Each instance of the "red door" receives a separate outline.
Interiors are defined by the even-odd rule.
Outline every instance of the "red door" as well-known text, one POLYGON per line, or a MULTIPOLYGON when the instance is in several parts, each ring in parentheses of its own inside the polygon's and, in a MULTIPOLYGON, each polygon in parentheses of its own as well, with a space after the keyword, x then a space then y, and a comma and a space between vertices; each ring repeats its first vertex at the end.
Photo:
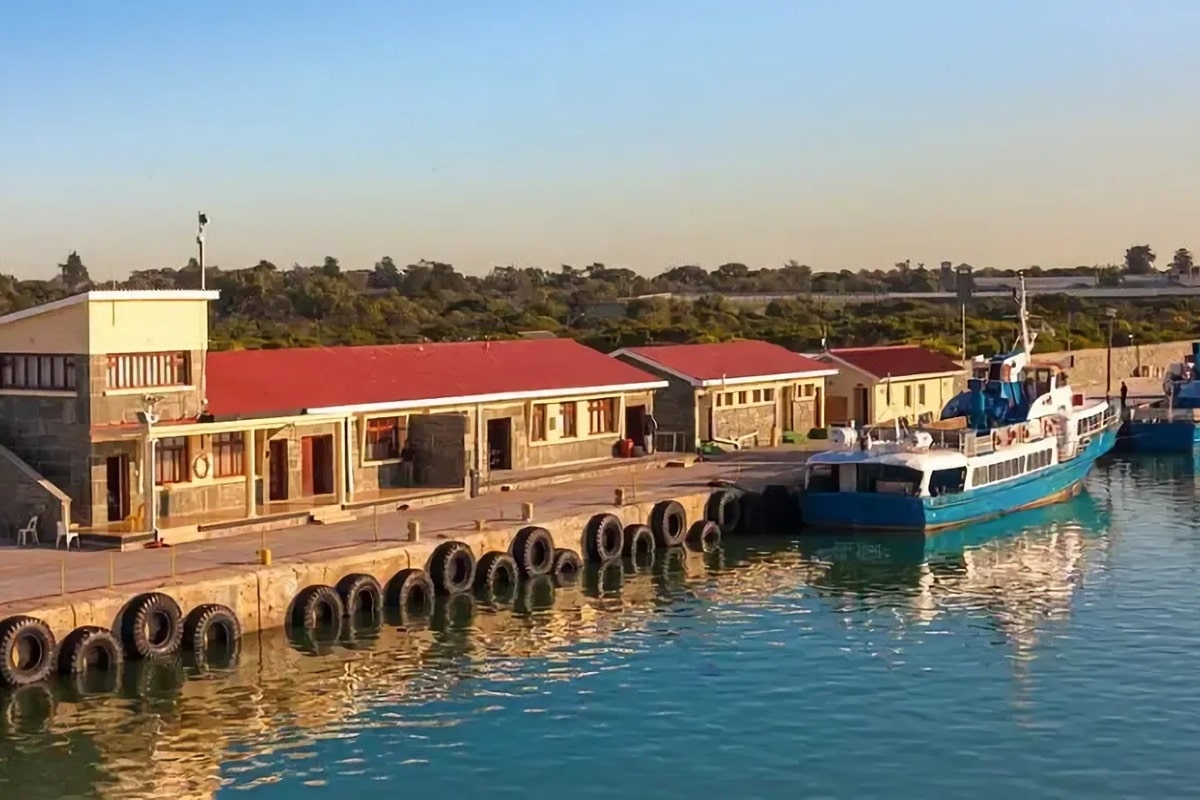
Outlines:
POLYGON ((301 437, 301 447, 302 495, 311 497, 314 493, 314 442, 315 436, 301 437))

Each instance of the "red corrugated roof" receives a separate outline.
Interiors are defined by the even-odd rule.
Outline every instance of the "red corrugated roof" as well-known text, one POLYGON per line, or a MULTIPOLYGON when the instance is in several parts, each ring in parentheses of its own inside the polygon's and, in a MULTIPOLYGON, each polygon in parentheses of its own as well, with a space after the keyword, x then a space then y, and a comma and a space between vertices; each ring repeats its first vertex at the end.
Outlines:
POLYGON ((554 392, 653 383, 660 379, 569 339, 536 339, 532 340, 210 352, 207 358, 209 411, 215 416, 261 416, 322 408, 539 392, 554 392))
POLYGON ((625 348, 616 352, 630 355, 636 359, 642 359, 696 381, 718 381, 722 379, 765 377, 810 372, 829 372, 831 367, 775 344, 753 340, 738 340, 729 342, 639 347, 625 348))
POLYGON ((830 354, 850 365, 877 378, 892 377, 905 377, 963 371, 963 367, 946 355, 915 345, 897 345, 891 346, 862 347, 831 349, 830 354))

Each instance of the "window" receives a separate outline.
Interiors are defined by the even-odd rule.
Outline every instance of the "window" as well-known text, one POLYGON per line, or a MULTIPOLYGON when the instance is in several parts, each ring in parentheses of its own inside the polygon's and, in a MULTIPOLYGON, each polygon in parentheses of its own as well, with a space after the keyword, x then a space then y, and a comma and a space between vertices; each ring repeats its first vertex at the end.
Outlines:
POLYGON ((382 417, 369 419, 366 423, 364 456, 366 461, 381 461, 399 458, 401 443, 401 417, 382 417))
POLYGON ((739 391, 737 394, 737 403, 740 405, 745 405, 747 402, 747 391, 739 391))
POLYGON ((731 392, 726 392, 724 395, 724 406, 730 406, 734 405, 734 394, 731 392))
POLYGON ((530 428, 530 441, 546 441, 547 437, 546 404, 534 404, 532 410, 530 428))
POLYGON ((41 355, 7 354, 0 357, 0 389, 72 391, 76 388, 75 357, 68 355, 41 355))
POLYGON ((244 452, 244 434, 239 432, 231 432, 212 435, 212 449, 214 461, 214 476, 219 478, 245 475, 244 452))
POLYGON ((772 388, 768 388, 763 390, 763 402, 774 402, 775 398, 775 390, 772 388))
POLYGON ((763 400, 763 392, 759 389, 755 389, 752 394, 754 403, 761 403, 763 400))
POLYGON ((158 440, 155 444, 155 481, 157 485, 180 483, 187 481, 188 463, 188 441, 186 437, 172 437, 158 440))
POLYGON ((577 436, 577 405, 573 402, 569 402, 561 404, 562 425, 561 436, 564 438, 571 438, 577 436))
POLYGON ((108 355, 107 386, 111 389, 147 388, 188 385, 188 372, 187 353, 182 352, 166 353, 108 355))
POLYGON ((723 404, 723 395, 719 393, 715 395, 715 405, 720 408, 723 404))
POLYGON ((923 406, 925 405, 926 401, 926 385, 922 383, 918 385, 918 403, 923 406))
POLYGON ((588 401, 589 425, 589 432, 593 434, 612 433, 615 429, 615 415, 616 401, 614 397, 588 401))
POLYGON ((802 396, 807 397, 812 397, 814 394, 814 386, 811 384, 804 384, 802 387, 802 396))
POLYGON ((904 407, 912 407, 912 400, 913 396, 912 391, 912 385, 906 385, 903 387, 904 393, 904 407))

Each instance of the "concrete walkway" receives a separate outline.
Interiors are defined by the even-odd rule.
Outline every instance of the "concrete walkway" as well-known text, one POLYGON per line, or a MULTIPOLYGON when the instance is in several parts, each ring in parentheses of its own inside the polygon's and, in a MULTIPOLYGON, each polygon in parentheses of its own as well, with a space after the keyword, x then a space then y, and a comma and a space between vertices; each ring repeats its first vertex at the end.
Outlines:
POLYGON ((328 525, 310 525, 178 545, 162 549, 68 552, 47 547, 18 548, 14 545, 0 547, 0 604, 61 596, 64 583, 67 594, 135 582, 158 580, 214 568, 256 567, 263 542, 272 550, 274 562, 313 561, 317 555, 376 542, 392 547, 407 540, 407 521, 420 520, 423 539, 455 538, 459 533, 473 531, 475 520, 482 519, 495 526, 517 526, 522 502, 534 503, 534 521, 585 513, 588 507, 603 508, 612 504, 615 489, 621 488, 641 501, 664 499, 701 489, 712 479, 745 480, 754 483, 785 483, 794 478, 813 445, 741 452, 683 468, 670 467, 524 490, 490 493, 480 497, 412 511, 380 513, 378 517, 328 525))

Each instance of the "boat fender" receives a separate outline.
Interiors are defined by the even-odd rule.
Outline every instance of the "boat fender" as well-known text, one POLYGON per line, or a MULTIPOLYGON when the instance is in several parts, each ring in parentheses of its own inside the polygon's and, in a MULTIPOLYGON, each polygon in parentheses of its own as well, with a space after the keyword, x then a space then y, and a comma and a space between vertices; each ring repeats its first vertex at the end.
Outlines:
POLYGON ((46 678, 54 667, 56 656, 56 641, 50 628, 42 620, 28 616, 13 616, 0 623, 0 680, 9 687, 21 687, 36 683, 46 678))
POLYGON ((619 518, 612 514, 596 514, 590 519, 585 527, 584 536, 585 551, 590 562, 599 563, 615 558, 620 557, 623 544, 623 527, 619 518))
POLYGON ((383 590, 378 581, 372 576, 367 574, 358 573, 344 576, 335 587, 344 605, 344 612, 347 617, 366 617, 373 620, 382 620, 383 600, 383 590))
POLYGON ((344 612, 344 605, 337 591, 328 585, 311 585, 303 589, 297 594, 292 611, 292 621, 295 627, 308 631, 312 631, 320 627, 325 627, 333 632, 333 639, 340 633, 344 612))
POLYGON ((388 583, 385 595, 385 601, 388 607, 397 609, 403 613, 427 615, 432 612, 435 589, 431 579, 422 569, 408 568, 399 571, 388 583))
POLYGON ((761 534, 765 526, 765 506, 762 493, 754 491, 746 491, 739 499, 739 510, 740 522, 738 530, 738 534, 761 534))
POLYGON ((687 537, 687 545, 689 549, 707 553, 713 552, 719 548, 721 539, 721 529, 715 522, 708 520, 701 520, 694 523, 689 530, 687 537))
POLYGON ((650 527, 659 545, 665 547, 674 547, 681 544, 687 533, 687 523, 686 514, 682 505, 674 500, 665 500, 656 504, 651 511, 650 520, 650 527))
POLYGON ((714 492, 708 499, 705 509, 705 518, 714 522, 719 526, 723 534, 732 534, 737 530, 740 520, 740 504, 736 493, 727 489, 722 489, 714 492))
POLYGON ((582 558, 573 550, 560 548, 555 550, 555 553, 551 576, 556 587, 562 587, 576 584, 580 579, 584 566, 582 558))
POLYGON ((119 671, 124 661, 123 650, 118 639, 106 629, 98 626, 84 626, 74 630, 66 636, 59 649, 58 668, 62 675, 82 675, 94 669, 102 671, 119 671))
POLYGON ((184 642, 201 665, 205 662, 212 647, 217 647, 223 658, 232 662, 240 648, 241 626, 234 612, 229 608, 220 604, 204 604, 192 610, 187 616, 184 623, 184 642))
POLYGON ((492 551, 483 555, 478 562, 476 572, 476 588, 480 590, 488 600, 494 603, 497 598, 502 598, 515 591, 518 580, 518 567, 514 558, 506 552, 492 551))
POLYGON ((160 592, 152 592, 136 597, 130 604, 123 616, 122 635, 123 645, 127 655, 139 658, 155 658, 175 655, 180 649, 183 637, 183 623, 181 610, 174 599, 160 592))
POLYGON ((639 524, 627 525, 624 531, 624 538, 623 555, 631 559, 635 568, 644 568, 652 565, 657 544, 653 532, 648 526, 639 524))
POLYGON ((522 577, 528 578, 537 575, 547 574, 553 568, 554 544, 552 536, 544 527, 528 526, 518 531, 510 546, 510 552, 515 560, 522 577))
MULTIPOLYGON (((440 594, 451 595, 469 591, 474 583, 477 566, 474 555, 469 546, 461 541, 449 541, 439 545, 430 558, 428 570, 436 591, 440 594)), ((522 538, 519 532, 517 539, 522 538)))

